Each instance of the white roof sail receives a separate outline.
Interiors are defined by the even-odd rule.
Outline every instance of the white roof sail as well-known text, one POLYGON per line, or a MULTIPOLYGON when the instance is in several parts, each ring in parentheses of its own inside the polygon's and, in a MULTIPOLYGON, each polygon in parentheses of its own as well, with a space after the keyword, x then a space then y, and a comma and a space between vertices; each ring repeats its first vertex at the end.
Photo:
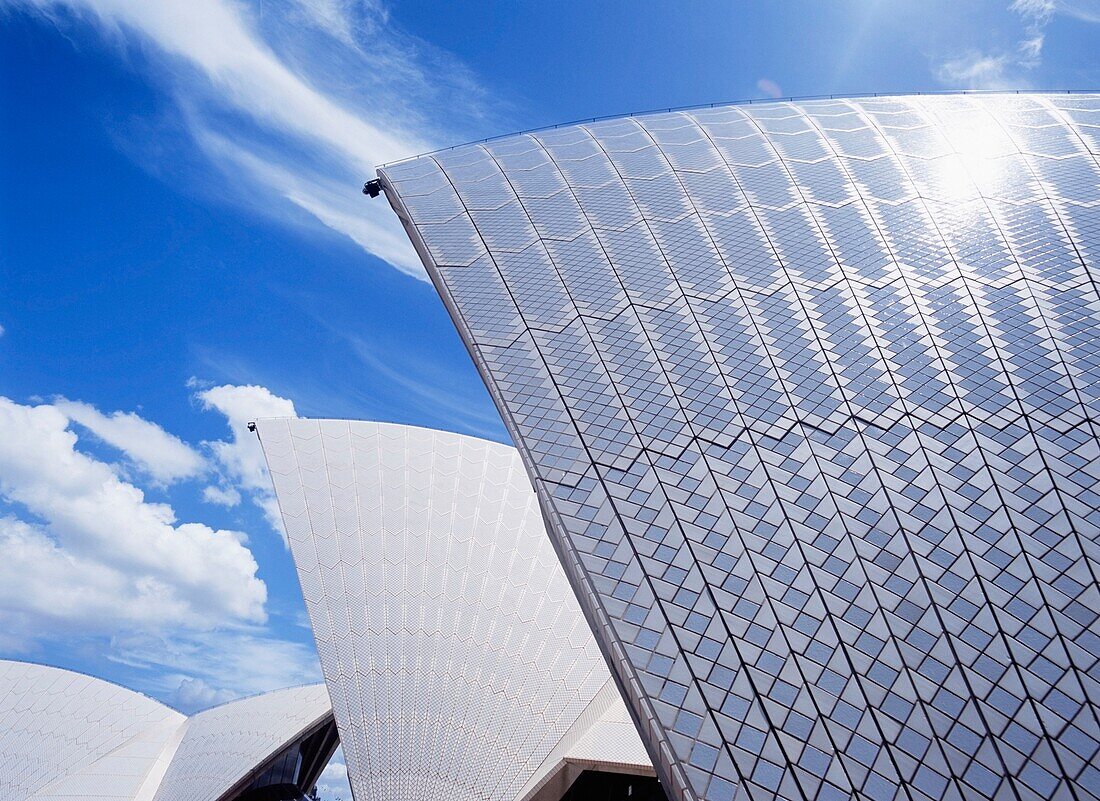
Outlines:
POLYGON ((677 109, 571 124, 455 147, 383 167, 369 193, 384 193, 407 231, 529 469, 555 544, 670 797, 713 801, 836 798, 1037 799, 1100 798, 1100 693, 1097 689, 1100 603, 1100 92, 1042 92, 840 97, 677 109))
MULTIPOLYGON (((149 748, 158 752, 157 738, 184 723, 185 716, 143 695, 96 678, 56 668, 28 663, 0 661, 0 799, 45 798, 55 791, 66 792, 60 784, 68 776, 88 769, 111 754, 125 753, 129 745, 150 736, 149 748)), ((117 763, 121 773, 102 779, 100 798, 125 798, 124 791, 151 763, 138 758, 117 763)))
POLYGON ((214 707, 189 718, 168 707, 131 690, 75 672, 47 666, 0 660, 0 798, 33 801, 217 801, 239 791, 274 757, 324 725, 331 725, 332 713, 325 685, 319 684, 274 691, 214 707))
MULTIPOLYGON (((352 786, 357 798, 513 801, 541 784, 608 709, 622 703, 544 529, 539 505, 514 448, 451 433, 381 423, 277 418, 256 423, 272 475, 332 699, 352 786)), ((632 725, 624 736, 643 770, 653 773, 632 725)))
POLYGON ((188 720, 185 734, 155 796, 155 801, 215 801, 251 777, 255 770, 330 717, 332 709, 323 683, 270 692, 217 706, 195 715, 188 720))

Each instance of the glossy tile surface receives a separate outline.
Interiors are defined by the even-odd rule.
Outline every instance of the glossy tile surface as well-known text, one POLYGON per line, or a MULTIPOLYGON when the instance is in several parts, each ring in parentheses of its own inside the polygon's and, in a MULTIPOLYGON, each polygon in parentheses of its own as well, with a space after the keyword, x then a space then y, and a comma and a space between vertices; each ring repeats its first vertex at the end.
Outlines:
POLYGON ((598 121, 459 147, 380 169, 388 197, 407 227, 521 450, 569 577, 624 688, 670 794, 684 799, 914 799, 1093 799, 1099 797, 1100 526, 1100 348, 1096 262, 1100 239, 1100 96, 1027 94, 877 98, 729 106, 598 121))

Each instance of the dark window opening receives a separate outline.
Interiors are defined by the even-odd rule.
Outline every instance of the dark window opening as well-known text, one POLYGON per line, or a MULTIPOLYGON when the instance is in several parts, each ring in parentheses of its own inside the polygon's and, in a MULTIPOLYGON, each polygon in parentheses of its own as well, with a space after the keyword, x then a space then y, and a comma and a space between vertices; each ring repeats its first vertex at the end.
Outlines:
POLYGON ((655 777, 586 770, 574 782, 562 798, 562 801, 668 801, 661 786, 655 777))

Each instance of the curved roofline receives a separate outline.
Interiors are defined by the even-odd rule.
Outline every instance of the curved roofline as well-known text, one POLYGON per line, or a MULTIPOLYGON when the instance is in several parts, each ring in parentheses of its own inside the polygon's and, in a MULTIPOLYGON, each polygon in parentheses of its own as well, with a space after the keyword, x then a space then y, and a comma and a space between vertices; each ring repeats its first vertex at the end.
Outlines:
MULTIPOLYGON (((255 694, 219 704, 197 713, 187 719, 188 726, 203 713, 253 699, 287 690, 303 689, 324 686, 328 705, 327 711, 307 722, 289 736, 277 742, 258 761, 254 760, 234 782, 222 789, 219 799, 232 798, 248 787, 248 785, 272 765, 289 747, 300 743, 329 726, 336 730, 335 719, 330 696, 326 682, 292 686, 255 694)), ((177 789, 170 782, 167 772, 152 799, 156 801, 166 786, 169 790, 177 789)), ((187 740, 188 729, 186 727, 180 745, 187 740)), ((333 753, 340 742, 337 734, 333 753)))
POLYGON ((283 416, 281 417, 263 417, 257 418, 251 423, 271 422, 285 420, 303 420, 320 423, 325 422, 363 423, 374 425, 411 430, 457 437, 508 449, 519 452, 514 443, 505 443, 473 435, 424 426, 364 418, 293 417, 283 416))
POLYGON ((31 660, 0 659, 0 666, 5 664, 22 665, 48 669, 79 676, 117 688, 141 697, 153 703, 157 704, 186 718, 190 716, 171 705, 150 695, 119 683, 92 674, 87 672, 31 660))
POLYGON ((807 95, 757 99, 745 98, 727 101, 685 105, 595 116, 554 124, 544 125, 469 141, 420 153, 378 165, 376 169, 378 173, 387 167, 472 145, 481 144, 521 135, 607 120, 622 119, 674 112, 730 106, 769 105, 816 100, 835 100, 927 96, 962 95, 1056 95, 1093 94, 1100 93, 1099 89, 947 89, 903 92, 874 92, 807 95))
MULTIPOLYGON (((200 789, 204 798, 222 798, 250 782, 290 746, 335 723, 328 688, 324 682, 305 683, 242 697, 187 715, 165 703, 115 682, 77 670, 33 661, 0 659, 0 675, 25 688, 13 695, 19 705, 24 697, 30 699, 29 708, 54 722, 29 731, 31 747, 54 755, 33 767, 29 779, 16 775, 16 790, 24 789, 36 797, 53 797, 52 792, 70 789, 93 779, 104 783, 104 798, 158 798, 179 796, 181 769, 185 788, 200 789), (256 758, 246 750, 236 764, 230 764, 220 773, 190 778, 186 759, 179 770, 174 769, 183 750, 197 742, 201 752, 204 741, 216 733, 232 735, 239 720, 249 720, 249 713, 271 734, 279 734, 280 718, 269 713, 290 708, 309 713, 308 718, 271 745, 259 739, 256 758), (104 718, 97 710, 115 709, 103 736, 65 748, 48 748, 73 721, 87 723, 104 718), (36 699, 62 698, 64 709, 54 709, 36 699), (128 759, 134 768, 119 772, 114 761, 128 759), (242 706, 259 702, 260 717, 242 706)), ((23 751, 16 747, 14 764, 18 767, 23 751)), ((337 741, 333 735, 324 741, 334 747, 337 741)), ((4 714, 12 714, 11 704, 6 704, 4 714)))
POLYGON ((65 673, 81 676, 131 693, 175 712, 188 720, 207 712, 239 702, 281 691, 309 688, 326 685, 326 681, 308 682, 258 692, 221 702, 189 714, 184 712, 165 702, 142 692, 113 681, 99 677, 87 672, 29 660, 0 659, 0 666, 6 664, 23 665, 54 670, 65 673))
POLYGON ((284 691, 312 688, 324 685, 327 687, 326 682, 323 680, 316 682, 310 682, 292 685, 254 693, 227 700, 199 710, 187 716, 189 720, 205 713, 241 702, 284 691))
MULTIPOLYGON (((320 718, 305 726, 289 739, 279 745, 260 762, 255 765, 239 778, 235 784, 223 793, 223 797, 232 797, 248 787, 249 783, 253 781, 272 765, 291 745, 299 744, 321 731, 326 727, 331 726, 333 730, 337 731, 334 714, 330 706, 329 712, 320 718)), ((340 747, 340 740, 337 732, 336 743, 333 752, 340 747)), ((331 753, 325 765, 331 760, 331 753)))
POLYGON ((361 741, 346 757, 356 794, 392 790, 406 774, 424 781, 429 794, 458 797, 477 784, 483 797, 514 800, 591 705, 591 696, 617 691, 545 530, 541 507, 516 447, 469 435, 418 426, 371 421, 270 418, 256 421, 281 509, 286 512, 292 552, 314 626, 314 636, 330 682, 336 720, 345 736, 361 741), (371 625, 406 602, 384 592, 377 603, 347 607, 354 600, 321 577, 339 563, 372 572, 376 565, 384 585, 389 564, 399 573, 416 557, 418 578, 404 584, 412 605, 445 603, 459 612, 436 624, 410 621, 399 630, 371 625), (412 705, 412 726, 391 730, 382 722, 397 711, 402 688, 407 656, 420 656, 408 675, 427 688, 441 688, 430 705, 412 705), (354 641, 366 642, 372 631, 395 656, 394 667, 367 665, 354 641), (513 634, 555 656, 555 664, 522 660, 513 652, 513 634), (360 543, 380 541, 370 533, 382 529, 387 511, 395 522, 384 553, 360 543), (326 521, 332 505, 349 509, 348 525, 329 530, 326 521), (318 538, 323 536, 337 562, 313 562, 318 538), (362 718, 359 696, 395 699, 382 704, 362 718), (470 734, 453 749, 447 746, 448 728, 470 734), (338 640, 325 620, 333 614, 345 620, 338 640), (479 708, 493 709, 493 725, 485 727, 479 708), (505 598, 497 589, 510 578, 512 587, 505 598), (453 654, 475 654, 477 659, 460 659, 456 669, 453 654), (384 760, 381 774, 371 767, 376 758, 384 760), (500 706, 483 704, 487 698, 502 699, 500 706), (364 511, 360 500, 369 497, 371 512, 364 511))

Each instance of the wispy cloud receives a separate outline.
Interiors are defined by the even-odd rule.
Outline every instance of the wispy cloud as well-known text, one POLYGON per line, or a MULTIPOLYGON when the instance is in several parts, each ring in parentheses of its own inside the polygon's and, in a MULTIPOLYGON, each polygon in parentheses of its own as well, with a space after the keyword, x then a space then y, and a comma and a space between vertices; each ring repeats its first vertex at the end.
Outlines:
POLYGON ((206 632, 135 632, 119 635, 111 640, 109 660, 139 670, 142 677, 137 680, 144 691, 178 704, 182 711, 189 712, 231 699, 285 687, 321 681, 322 676, 314 649, 307 644, 273 636, 261 630, 253 631, 228 628, 206 632))
POLYGON ((1100 0, 1057 0, 1058 13, 1087 22, 1100 23, 1100 0))
POLYGON ((1048 26, 1058 14, 1088 22, 1100 22, 1100 0, 1013 0, 1006 8, 1017 30, 1014 47, 995 49, 974 48, 939 61, 934 68, 936 78, 942 83, 953 88, 976 89, 1021 89, 1030 87, 1030 74, 1041 65, 1048 26))
POLYGON ((53 405, 71 421, 86 429, 100 439, 122 452, 134 465, 160 484, 168 484, 201 475, 209 469, 205 458, 196 450, 155 423, 144 419, 134 413, 117 411, 107 415, 87 403, 58 398, 53 405))
POLYGON ((301 164, 288 164, 273 153, 261 154, 207 128, 195 128, 193 132, 197 143, 212 160, 221 165, 228 179, 231 175, 243 176, 257 184, 267 187, 276 187, 279 194, 326 226, 347 236, 365 250, 372 253, 407 275, 426 281, 427 277, 419 259, 411 249, 408 238, 385 203, 369 204, 359 190, 358 176, 373 174, 373 170, 348 170, 334 177, 338 170, 311 169, 301 164), (383 214, 381 225, 377 214, 380 210, 383 214))
POLYGON ((219 0, 0 0, 0 4, 37 11, 60 24, 89 21, 106 37, 124 47, 137 43, 148 57, 150 78, 161 83, 173 101, 180 122, 200 151, 232 179, 263 189, 263 211, 279 214, 295 209, 352 238, 360 246, 410 275, 422 275, 421 268, 396 219, 384 203, 365 203, 357 190, 378 164, 431 149, 435 143, 459 136, 483 114, 485 95, 467 69, 443 53, 395 28, 381 3, 338 0, 300 0, 283 3, 247 3, 219 0), (416 109, 433 108, 439 116, 429 119, 416 109), (272 197, 283 198, 282 206, 270 202, 272 197))
POLYGON ((974 49, 963 54, 945 61, 936 68, 936 77, 940 82, 953 88, 974 89, 1003 89, 1012 88, 1015 84, 1013 79, 1008 76, 1012 62, 1007 54, 991 55, 974 49))
POLYGON ((1052 0, 1014 0, 1009 10, 1020 16, 1024 24, 1024 36, 1019 42, 1017 50, 1017 61, 1023 69, 1032 69, 1040 64, 1045 36, 1045 29, 1056 11, 1056 3, 1052 0))
POLYGON ((453 377, 435 373, 438 380, 426 380, 417 376, 431 377, 434 366, 406 354, 403 358, 403 364, 397 365, 358 336, 347 336, 346 341, 356 356, 379 380, 399 389, 405 394, 406 401, 423 412, 437 416, 454 430, 498 440, 503 432, 503 426, 499 416, 488 403, 479 403, 481 399, 455 393, 453 377))

